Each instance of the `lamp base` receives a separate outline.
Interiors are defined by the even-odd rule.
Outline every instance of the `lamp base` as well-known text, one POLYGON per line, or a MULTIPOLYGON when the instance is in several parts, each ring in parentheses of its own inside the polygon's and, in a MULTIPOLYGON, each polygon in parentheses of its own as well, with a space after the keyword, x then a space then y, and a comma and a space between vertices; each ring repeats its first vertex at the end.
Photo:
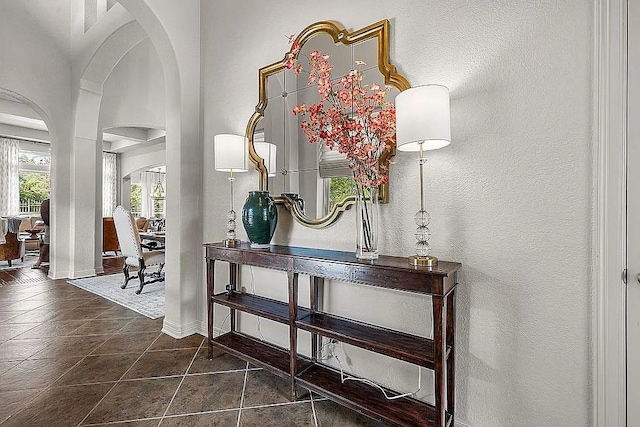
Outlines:
POLYGON ((431 267, 436 266, 438 262, 438 258, 433 256, 425 256, 413 255, 408 258, 408 260, 411 265, 418 266, 426 266, 431 267))
POLYGON ((237 239, 227 239, 223 240, 224 247, 235 247, 240 245, 241 241, 237 239))

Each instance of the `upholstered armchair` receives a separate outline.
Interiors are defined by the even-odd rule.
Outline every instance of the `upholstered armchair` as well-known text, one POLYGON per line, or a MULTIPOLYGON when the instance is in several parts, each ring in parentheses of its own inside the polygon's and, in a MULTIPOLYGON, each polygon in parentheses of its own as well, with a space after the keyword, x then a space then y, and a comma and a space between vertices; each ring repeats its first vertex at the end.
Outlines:
POLYGON ((11 266, 13 260, 20 259, 24 262, 25 248, 25 244, 24 240, 19 239, 17 233, 8 232, 4 237, 5 243, 0 244, 0 261, 7 261, 9 266, 11 266))
POLYGON ((113 251, 117 254, 120 248, 113 217, 103 217, 103 252, 113 251))
POLYGON ((136 290, 136 294, 141 294, 144 285, 164 280, 164 273, 162 272, 165 262, 165 255, 164 250, 159 250, 143 251, 143 247, 150 248, 141 244, 139 233, 133 215, 121 206, 117 206, 113 213, 113 217, 121 252, 125 259, 123 268, 124 282, 121 288, 125 289, 129 281, 135 277, 129 277, 129 267, 138 267, 139 290, 136 290), (157 272, 149 273, 145 273, 146 268, 157 264, 159 267, 157 272), (149 280, 144 279, 149 276, 149 280))
POLYGON ((149 220, 145 217, 140 217, 135 220, 135 221, 138 231, 146 232, 148 230, 149 226, 149 220))

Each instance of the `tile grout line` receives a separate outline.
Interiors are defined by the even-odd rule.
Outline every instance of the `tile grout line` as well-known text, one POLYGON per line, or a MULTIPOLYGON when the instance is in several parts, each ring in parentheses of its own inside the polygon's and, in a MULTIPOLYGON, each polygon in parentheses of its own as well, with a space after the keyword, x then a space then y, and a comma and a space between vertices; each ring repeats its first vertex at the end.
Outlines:
MULTIPOLYGON (((90 356, 94 350, 87 355, 80 357, 82 358, 59 376, 54 379, 53 381, 38 392, 35 393, 30 399, 26 399, 26 402, 20 406, 20 408, 12 414, 6 419, 1 422, 3 423, 12 417, 17 415, 46 391, 52 388, 55 383, 81 363, 88 357, 90 356)), ((31 355, 6 372, 10 372, 9 371, 23 363, 23 362, 31 360, 29 358, 38 353, 44 350, 51 345, 52 345, 56 337, 54 337, 51 343, 44 348, 35 352, 35 353, 31 355)), ((80 325, 72 331, 72 332, 78 329, 84 325, 80 325)), ((48 320, 41 323, 41 324, 45 324, 51 320, 48 320)), ((103 345, 101 344, 96 347, 96 349, 103 345)), ((47 360, 45 359, 32 359, 35 360, 47 360)), ((111 336, 116 334, 114 332, 111 336)))
POLYGON ((132 364, 121 376, 118 380, 100 400, 96 404, 78 424, 77 427, 81 426, 84 422, 103 401, 120 382, 121 382, 124 377, 132 368, 142 357, 147 351, 162 335, 161 331, 157 336, 132 364))
POLYGON ((163 414, 158 426, 160 426, 173 402, 185 379, 194 362, 197 357, 202 346, 205 340, 203 339, 200 345, 193 356, 180 381, 163 414))
POLYGON ((240 407, 238 413, 238 417, 236 427, 240 427, 241 419, 242 409, 244 405, 244 401, 246 386, 249 369, 249 364, 247 361, 243 385, 241 396, 241 398, 240 407))
POLYGON ((317 416, 315 408, 313 393, 312 391, 309 391, 310 394, 312 411, 315 427, 319 427, 318 424, 317 416))

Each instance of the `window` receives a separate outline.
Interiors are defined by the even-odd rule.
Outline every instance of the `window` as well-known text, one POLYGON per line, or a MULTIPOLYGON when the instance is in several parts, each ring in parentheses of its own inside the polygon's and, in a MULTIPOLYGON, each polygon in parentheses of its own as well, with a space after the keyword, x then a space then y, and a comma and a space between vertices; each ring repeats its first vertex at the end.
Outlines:
POLYGON ((350 176, 344 177, 333 177, 328 180, 330 181, 329 188, 329 209, 333 209, 334 205, 349 196, 355 196, 355 183, 354 178, 350 176))
POLYGON ((20 199, 20 215, 38 215, 40 210, 40 205, 42 201, 48 198, 50 193, 50 153, 26 151, 21 150, 19 156, 19 177, 20 199))
POLYGON ((142 208, 142 184, 136 183, 131 185, 130 205, 131 211, 135 217, 140 217, 142 208))

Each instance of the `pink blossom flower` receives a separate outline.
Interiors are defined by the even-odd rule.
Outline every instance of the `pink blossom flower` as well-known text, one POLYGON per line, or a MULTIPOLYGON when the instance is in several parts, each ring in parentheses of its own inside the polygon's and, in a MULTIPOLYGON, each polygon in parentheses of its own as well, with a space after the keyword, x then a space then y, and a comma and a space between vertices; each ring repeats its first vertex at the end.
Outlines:
MULTIPOLYGON (((388 159, 384 162, 379 160, 384 151, 395 147, 395 109, 392 103, 385 99, 388 88, 383 88, 374 83, 368 87, 362 84, 364 74, 356 68, 335 80, 332 75, 333 68, 329 61, 330 56, 314 49, 308 56, 309 70, 308 85, 315 85, 321 98, 318 102, 310 105, 302 104, 293 108, 292 113, 297 116, 305 116, 309 119, 301 122, 300 127, 311 143, 323 143, 331 150, 335 149, 346 155, 355 180, 361 185, 370 187, 388 183, 388 159)), ((300 48, 299 44, 294 43, 285 63, 286 69, 292 69, 297 76, 305 69, 298 59, 300 48)), ((362 61, 355 61, 356 66, 367 65, 362 61)), ((290 44, 294 40, 293 36, 289 36, 290 44)))

